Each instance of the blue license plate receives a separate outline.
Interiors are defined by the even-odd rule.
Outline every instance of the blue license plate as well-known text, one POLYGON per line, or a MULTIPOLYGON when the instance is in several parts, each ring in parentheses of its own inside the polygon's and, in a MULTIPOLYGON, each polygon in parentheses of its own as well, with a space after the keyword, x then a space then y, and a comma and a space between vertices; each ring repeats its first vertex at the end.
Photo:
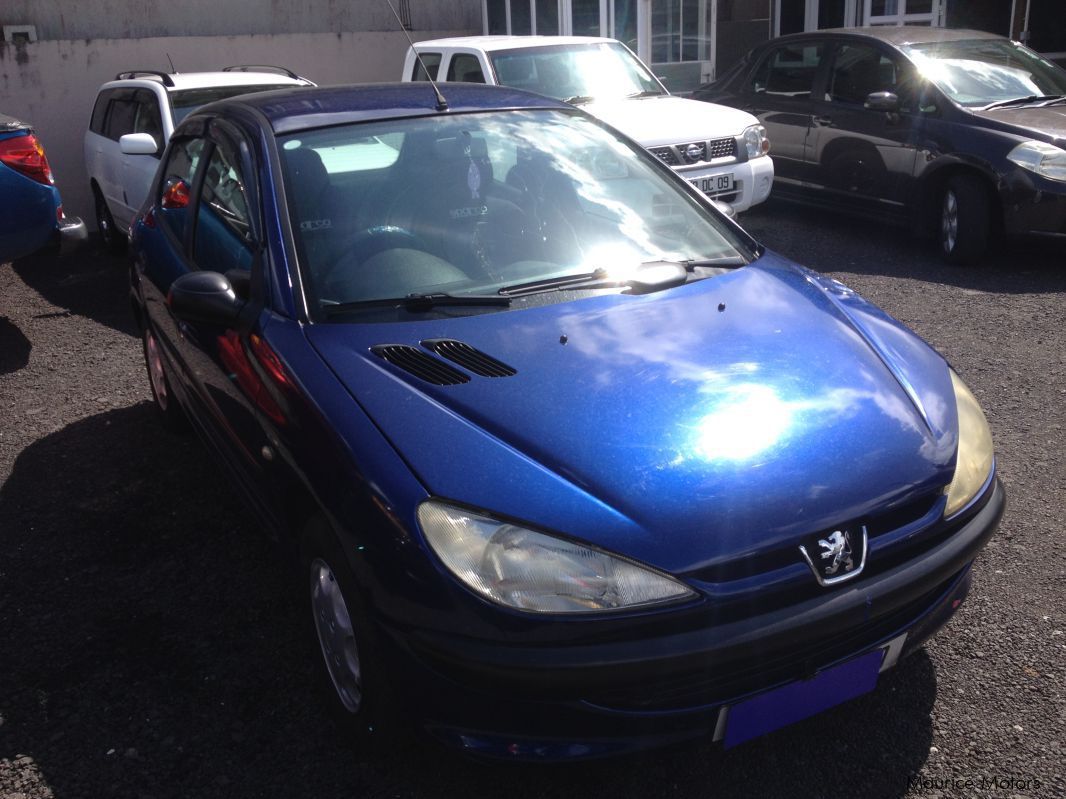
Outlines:
POLYGON ((724 745, 727 749, 809 717, 873 690, 876 685, 884 654, 884 650, 877 650, 818 673, 810 679, 794 682, 743 701, 729 708, 727 719, 724 745))

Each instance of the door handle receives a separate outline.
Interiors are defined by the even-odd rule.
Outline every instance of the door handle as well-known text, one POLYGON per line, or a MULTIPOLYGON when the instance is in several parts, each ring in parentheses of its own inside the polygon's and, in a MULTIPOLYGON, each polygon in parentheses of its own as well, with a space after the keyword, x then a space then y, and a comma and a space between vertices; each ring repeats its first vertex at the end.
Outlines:
POLYGON ((832 118, 825 116, 814 116, 812 121, 816 124, 820 126, 828 127, 832 126, 832 118))

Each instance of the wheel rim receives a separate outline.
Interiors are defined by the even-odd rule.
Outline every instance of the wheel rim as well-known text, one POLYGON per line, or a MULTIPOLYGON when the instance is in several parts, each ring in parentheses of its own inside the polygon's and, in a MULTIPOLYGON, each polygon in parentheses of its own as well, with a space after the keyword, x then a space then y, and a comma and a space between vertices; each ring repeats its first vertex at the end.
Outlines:
POLYGON ((113 235, 108 211, 105 201, 98 195, 96 199, 96 206, 97 226, 102 238, 105 243, 110 243, 113 235))
POLYGON ((350 615, 341 588, 328 564, 317 558, 311 565, 311 606, 316 630, 323 657, 337 695, 346 710, 353 714, 359 711, 363 698, 361 666, 350 615))
POLYGON ((949 190, 945 194, 943 204, 941 226, 943 249, 950 254, 955 248, 958 236, 958 207, 957 198, 953 190, 949 190))
POLYGON ((146 331, 146 357, 151 385, 155 399, 163 410, 167 410, 168 400, 166 377, 162 359, 156 339, 150 331, 146 331))

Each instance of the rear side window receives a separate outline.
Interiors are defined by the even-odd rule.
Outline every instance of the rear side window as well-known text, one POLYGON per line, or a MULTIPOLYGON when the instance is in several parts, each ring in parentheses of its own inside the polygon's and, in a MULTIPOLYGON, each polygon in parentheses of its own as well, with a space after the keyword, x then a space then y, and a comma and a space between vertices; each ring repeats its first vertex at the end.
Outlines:
POLYGON ((484 83, 485 79, 479 59, 475 55, 465 54, 453 55, 448 71, 447 81, 454 82, 484 83))
POLYGON ((105 135, 105 123, 107 112, 111 98, 115 94, 115 90, 108 90, 100 93, 95 103, 90 122, 90 131, 100 135, 105 135))
POLYGON ((824 43, 812 44, 791 44, 774 49, 759 66, 753 77, 751 88, 754 93, 806 99, 811 96, 813 85, 824 51, 824 43))
POLYGON ((436 80, 439 67, 442 57, 442 53, 431 53, 425 52, 419 54, 420 58, 416 58, 412 77, 411 81, 419 81, 436 80))

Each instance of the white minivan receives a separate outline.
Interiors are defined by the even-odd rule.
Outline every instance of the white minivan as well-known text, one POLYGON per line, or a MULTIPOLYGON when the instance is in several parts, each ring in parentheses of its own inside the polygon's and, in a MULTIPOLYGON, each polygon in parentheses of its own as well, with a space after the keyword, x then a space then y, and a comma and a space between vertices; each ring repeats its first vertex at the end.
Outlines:
POLYGON ((753 115, 733 108, 672 96, 654 74, 623 43, 608 38, 565 36, 473 36, 416 42, 406 55, 402 79, 406 81, 427 80, 490 83, 538 92, 575 104, 636 140, 705 194, 741 212, 766 199, 772 187, 774 172, 765 130, 753 115))
POLYGON ((100 87, 84 141, 84 158, 94 199, 97 226, 104 244, 109 250, 121 250, 125 242, 125 233, 144 201, 164 150, 177 124, 193 110, 207 103, 240 94, 315 84, 284 68, 268 66, 232 66, 216 72, 195 72, 183 73, 142 70, 123 72, 100 87))

